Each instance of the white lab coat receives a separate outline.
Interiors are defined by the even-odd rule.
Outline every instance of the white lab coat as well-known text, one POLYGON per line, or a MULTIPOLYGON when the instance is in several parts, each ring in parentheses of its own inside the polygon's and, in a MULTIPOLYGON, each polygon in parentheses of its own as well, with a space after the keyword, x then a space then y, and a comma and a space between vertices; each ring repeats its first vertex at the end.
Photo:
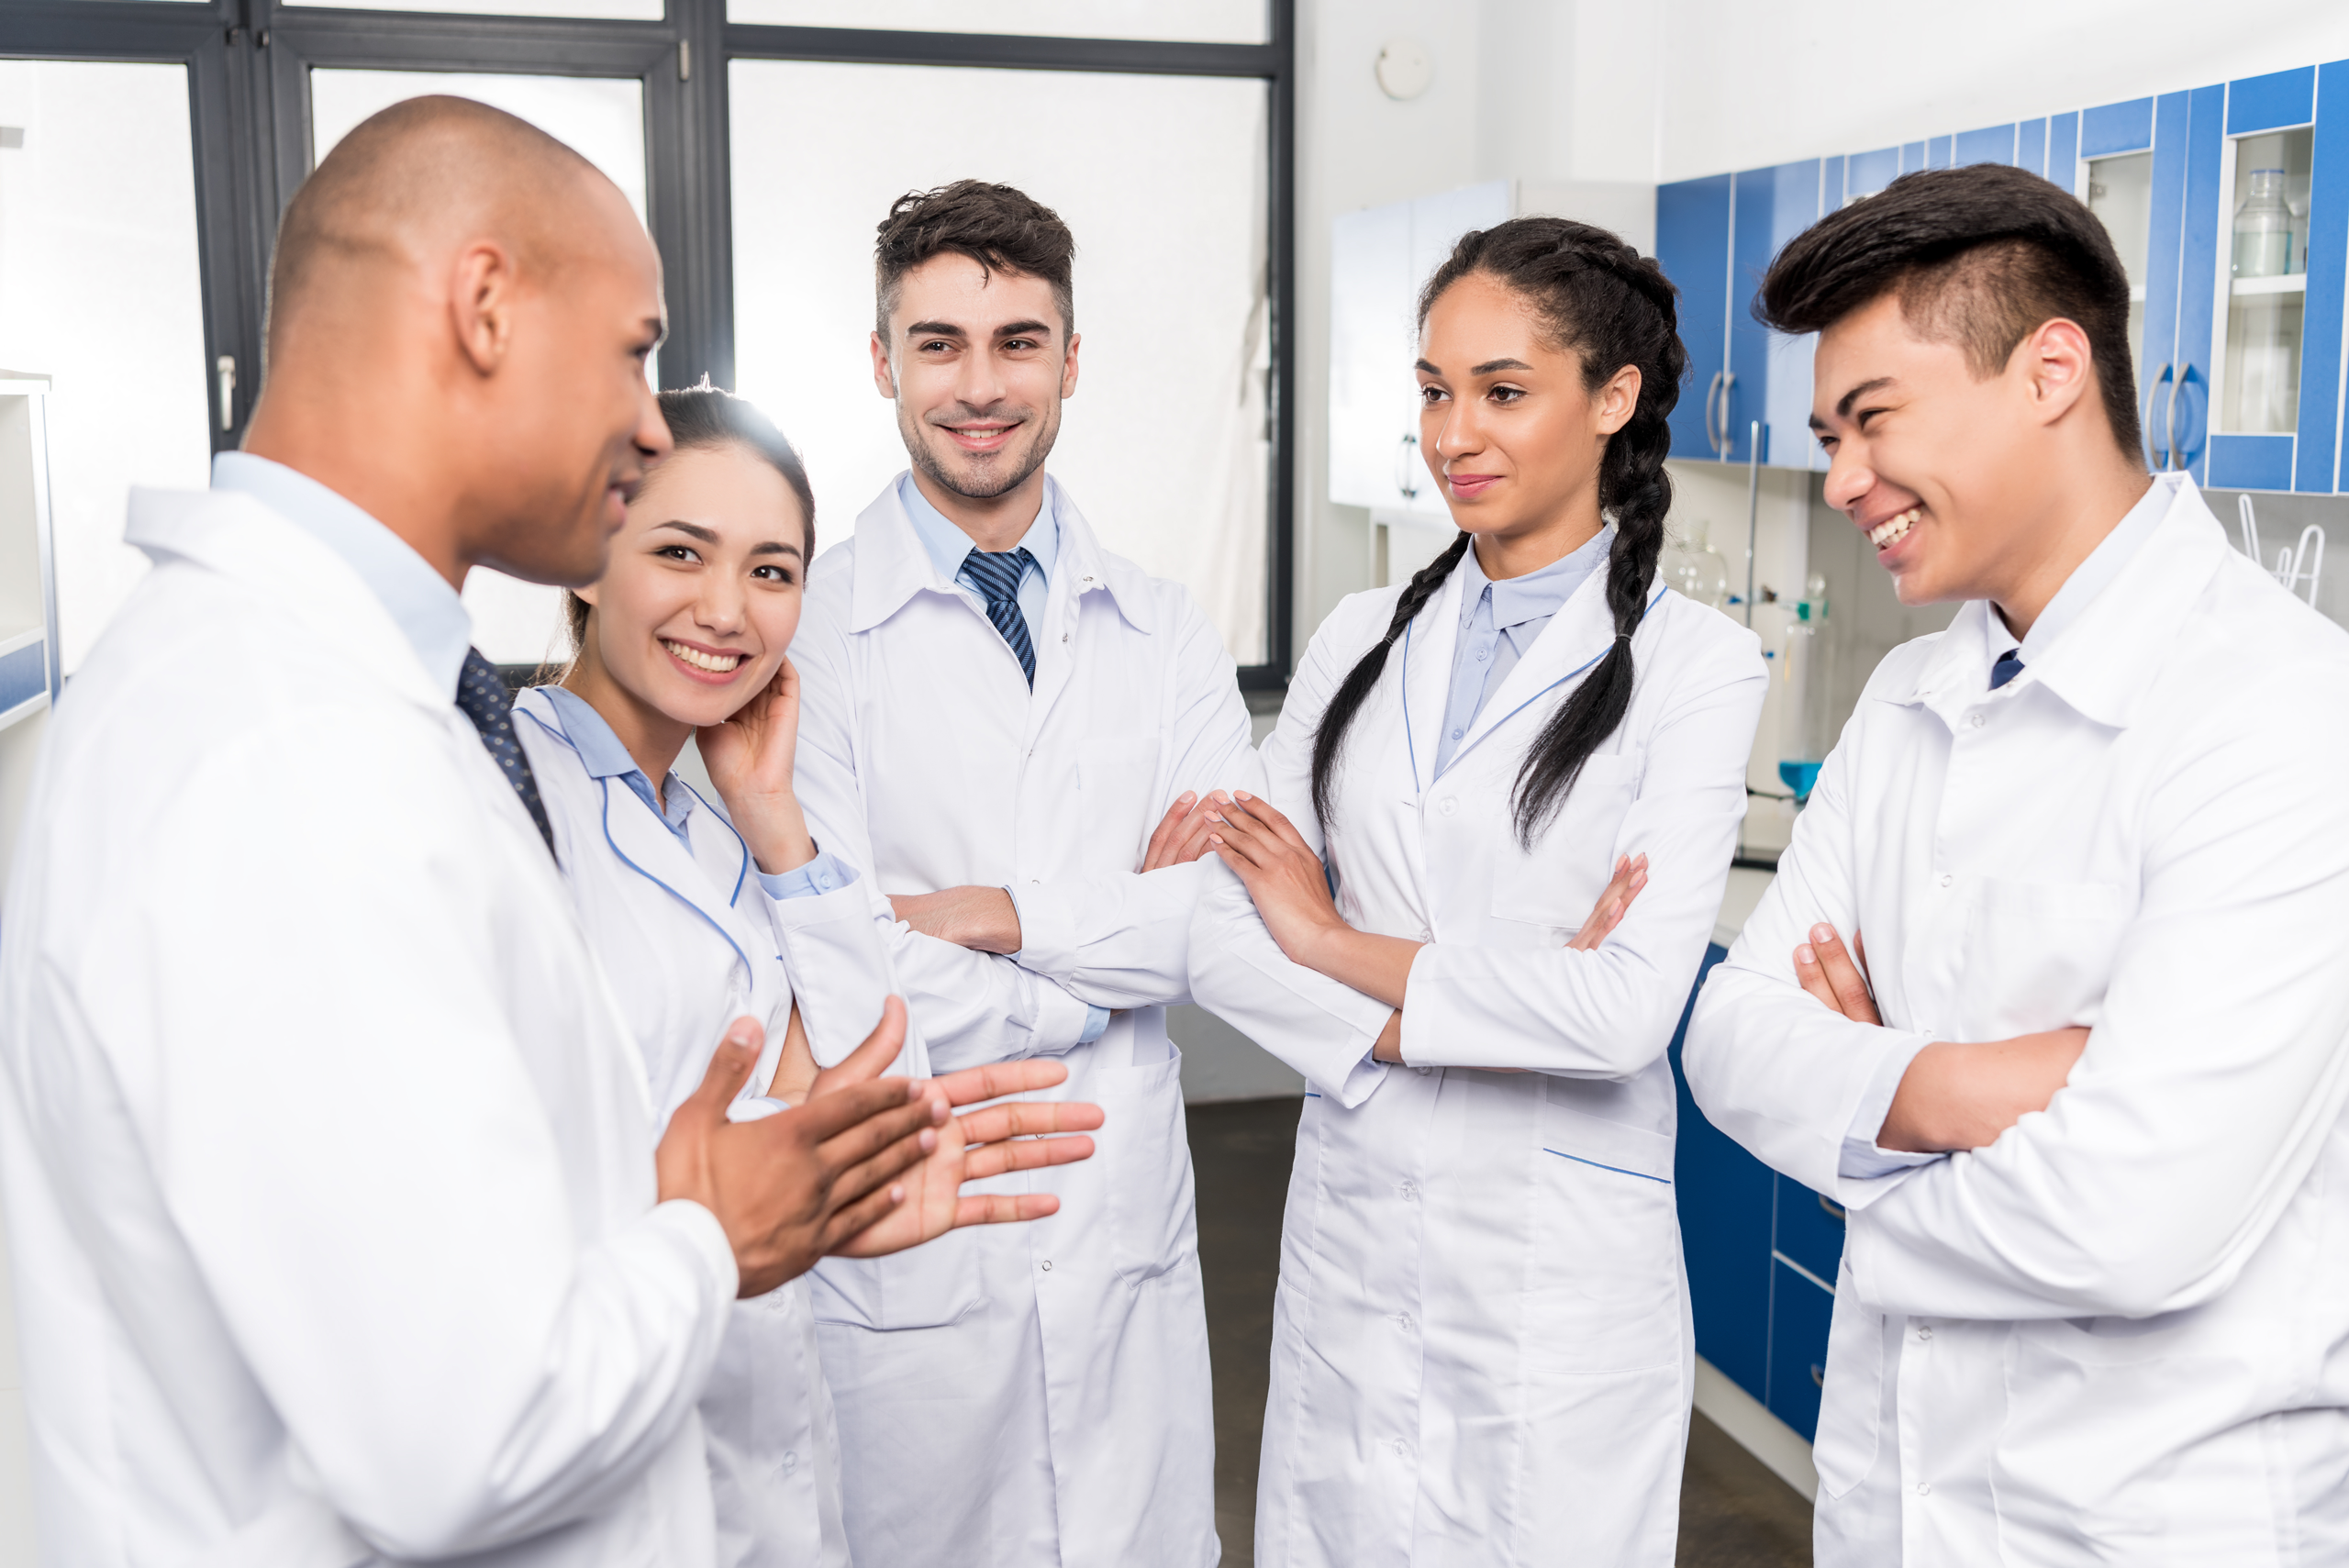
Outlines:
POLYGON ((1848 1207, 1818 1438, 1818 1560, 1825 1568, 2109 1562, 2236 1567, 2349 1561, 2349 1134, 2342 1117, 2349 1079, 2349 639, 2233 551, 2188 480, 2164 475, 2175 493, 2165 519, 2065 633, 2003 690, 1987 690, 1989 662, 2011 641, 1982 602, 1883 661, 1823 771, 1771 889, 1697 1003, 1685 1052, 1691 1086, 1709 1118, 1769 1163, 1848 1207), (1977 1041, 2075 1024, 2093 1030, 2066 1088, 1987 1148, 1859 1180, 1840 1173, 1858 1103, 1885 1055, 1931 1038, 1977 1041), (1883 1029, 1850 1023, 1798 991, 1788 955, 1818 920, 1864 936, 1883 1029))
MULTIPOLYGON (((748 1014, 766 1029, 765 1051, 743 1095, 763 1093, 782 1048, 796 990, 810 1030, 834 1042, 835 1060, 872 1030, 889 989, 885 956, 866 889, 855 884, 811 896, 777 901, 767 896, 746 846, 718 803, 698 797, 686 823, 690 851, 623 782, 592 775, 547 693, 522 693, 515 716, 586 932, 643 1056, 657 1109, 663 1121, 702 1083, 714 1045, 731 1020, 748 1014)), ((834 1568, 851 1560, 841 1521, 837 1429, 819 1368, 807 1282, 796 1279, 759 1298, 739 1302, 700 1407, 710 1462, 721 1568, 834 1568)))
POLYGON ((1101 1104, 1108 1116, 1090 1162, 996 1179, 993 1190, 1057 1192, 1061 1212, 1038 1223, 963 1232, 892 1260, 820 1264, 816 1296, 825 1365, 842 1429, 850 1534, 862 1554, 896 1568, 997 1564, 1207 1564, 1216 1560, 1208 1365, 1177 1052, 1164 1032, 1163 1006, 1187 999, 1187 931, 1203 866, 1136 873, 1150 830, 1185 788, 1251 787, 1258 773, 1230 659, 1188 592, 1108 553, 1055 486, 1062 537, 1041 626, 1032 694, 1011 651, 969 595, 939 577, 892 484, 814 568, 794 656, 804 687, 796 789, 818 840, 868 872, 875 897, 972 884, 1016 888, 1026 949, 1015 959, 975 952, 894 927, 893 967, 939 1070, 1048 1053, 1066 1061, 1071 1077, 1049 1096, 1101 1104), (1089 1003, 1121 1010, 1097 1042, 1077 1046, 1089 1003))
POLYGON ((64 1568, 129 1562, 321 1568, 473 1552, 498 1566, 707 1564, 713 1551, 709 1487, 696 1404, 731 1311, 738 1274, 718 1222, 697 1204, 655 1204, 655 1121, 643 1071, 541 839, 475 732, 363 581, 329 548, 246 495, 134 492, 129 538, 157 562, 75 679, 48 733, 0 940, 0 1138, 44 1562, 64 1568))
MULTIPOLYGON (((1218 862, 1191 943, 1195 996, 1309 1078, 1287 1202, 1257 1509, 1256 1561, 1269 1568, 1454 1563, 1667 1565, 1673 1559, 1693 1358, 1674 1197, 1675 1089, 1664 1056, 1716 917, 1744 803, 1743 773, 1766 682, 1753 634, 1716 612, 1659 588, 1632 643, 1637 680, 1631 708, 1529 852, 1516 840, 1509 798, 1527 748, 1614 637, 1602 566, 1564 605, 1482 708, 1444 772, 1431 778, 1451 676, 1462 589, 1458 573, 1421 609, 1356 716, 1338 780, 1330 842, 1341 910, 1356 929, 1421 940, 1405 994, 1401 1069, 1368 1059, 1391 1008, 1283 957, 1237 878, 1218 862), (1587 953, 1565 948, 1624 853, 1651 856, 1651 882, 1610 940, 1587 953)), ((1317 633, 1264 752, 1268 795, 1319 851, 1324 839, 1308 802, 1311 739, 1332 692, 1389 623, 1400 587, 1347 598, 1317 633)))

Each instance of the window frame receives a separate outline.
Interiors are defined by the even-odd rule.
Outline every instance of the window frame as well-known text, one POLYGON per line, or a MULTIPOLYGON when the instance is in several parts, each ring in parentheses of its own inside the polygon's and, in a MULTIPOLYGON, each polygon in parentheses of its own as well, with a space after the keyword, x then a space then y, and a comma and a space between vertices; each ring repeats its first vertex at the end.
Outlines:
POLYGON ((668 278, 672 331, 659 359, 662 385, 734 384, 729 81, 734 59, 1256 78, 1269 85, 1267 272, 1271 364, 1264 662, 1239 669, 1243 690, 1285 689, 1292 650, 1296 438, 1295 0, 1267 0, 1268 41, 1241 44, 782 26, 729 22, 724 0, 669 0, 659 22, 288 6, 268 0, 8 0, 0 58, 178 62, 188 69, 212 450, 236 448, 259 386, 268 261, 281 211, 310 168, 310 68, 430 70, 637 78, 644 90, 648 223, 668 278), (236 362, 235 389, 223 419, 214 368, 223 355, 236 362))

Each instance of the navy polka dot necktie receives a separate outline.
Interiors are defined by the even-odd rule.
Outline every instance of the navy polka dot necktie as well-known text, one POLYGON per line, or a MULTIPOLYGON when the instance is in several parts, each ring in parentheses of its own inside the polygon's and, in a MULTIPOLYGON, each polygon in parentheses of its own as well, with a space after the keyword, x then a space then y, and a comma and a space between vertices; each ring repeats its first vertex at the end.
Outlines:
POLYGON ((500 767, 536 825, 551 853, 554 852, 551 826, 528 756, 518 742, 511 715, 512 700, 495 666, 476 649, 469 649, 462 670, 456 695, 457 705, 479 731, 484 745, 500 767))
POLYGON ((1990 689, 1997 690, 2016 677, 2023 668, 2019 647, 2010 649, 1995 662, 1990 679, 1990 689))
POLYGON ((986 552, 974 548, 967 555, 958 574, 983 596, 988 619, 995 625, 1019 660, 1031 690, 1035 673, 1035 657, 1029 628, 1018 602, 1017 590, 1027 567, 1034 562, 1031 553, 1023 548, 1008 552, 986 552))

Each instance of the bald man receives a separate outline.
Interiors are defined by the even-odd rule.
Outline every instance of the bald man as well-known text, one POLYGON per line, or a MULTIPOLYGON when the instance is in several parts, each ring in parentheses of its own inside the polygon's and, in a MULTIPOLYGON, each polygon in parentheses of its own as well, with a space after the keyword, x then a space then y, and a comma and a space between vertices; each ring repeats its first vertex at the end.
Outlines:
POLYGON ((635 1051, 580 933, 494 670, 473 650, 458 589, 474 564, 573 585, 596 577, 627 498, 671 444, 643 373, 663 326, 656 255, 619 193, 574 154, 517 119, 458 99, 419 99, 370 119, 327 158, 287 210, 273 279, 269 381, 242 453, 222 455, 209 494, 134 493, 128 534, 157 567, 95 648, 50 730, 0 936, 0 1138, 45 1562, 320 1568, 456 1555, 495 1565, 709 1564, 716 1550, 696 1403, 735 1297, 768 1291, 891 1208, 953 1095, 874 1076, 903 1038, 895 1004, 847 1087, 763 1120, 727 1119, 758 1047, 748 1019, 730 1029, 700 1092, 659 1129, 635 1051))

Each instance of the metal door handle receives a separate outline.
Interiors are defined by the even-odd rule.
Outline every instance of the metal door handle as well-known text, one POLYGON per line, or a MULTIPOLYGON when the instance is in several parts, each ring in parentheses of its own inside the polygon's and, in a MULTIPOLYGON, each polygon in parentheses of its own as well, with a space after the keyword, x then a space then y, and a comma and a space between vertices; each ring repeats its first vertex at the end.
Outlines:
POLYGON ((1824 1379, 1824 1367, 1819 1363, 1810 1363, 1809 1368, 1810 1376, 1816 1386, 1823 1390, 1824 1379))
POLYGON ((2170 394, 2166 407, 2165 427, 2167 454, 2166 468, 2175 469, 2184 467, 2176 443, 2176 413, 2178 397, 2185 383, 2184 367, 2173 377, 2170 394))
POLYGON ((1847 1221, 1847 1209, 1832 1201, 1824 1195, 1818 1195, 1818 1200, 1822 1210, 1838 1222, 1847 1221))
POLYGON ((1406 433, 1400 439, 1397 460, 1396 484, 1398 491, 1406 500, 1415 499, 1419 490, 1415 483, 1419 439, 1417 435, 1406 433))
POLYGON ((2151 415, 2152 406, 2164 380, 2170 378, 2174 366, 2165 362, 2158 375, 2150 382, 2143 417, 2143 420, 2149 461, 2156 470, 2165 470, 2169 465, 2166 448, 2154 448, 2152 439, 2154 432, 2151 415))
POLYGON ((1726 373, 1716 371, 1709 383, 1704 409, 1704 438, 1709 448, 1718 458, 1725 450, 1727 442, 1718 432, 1716 422, 1716 404, 1721 391, 1726 373))
POLYGON ((225 432, 234 428, 233 395, 236 381, 236 362, 233 356, 222 354, 216 361, 217 384, 219 428, 225 432))

